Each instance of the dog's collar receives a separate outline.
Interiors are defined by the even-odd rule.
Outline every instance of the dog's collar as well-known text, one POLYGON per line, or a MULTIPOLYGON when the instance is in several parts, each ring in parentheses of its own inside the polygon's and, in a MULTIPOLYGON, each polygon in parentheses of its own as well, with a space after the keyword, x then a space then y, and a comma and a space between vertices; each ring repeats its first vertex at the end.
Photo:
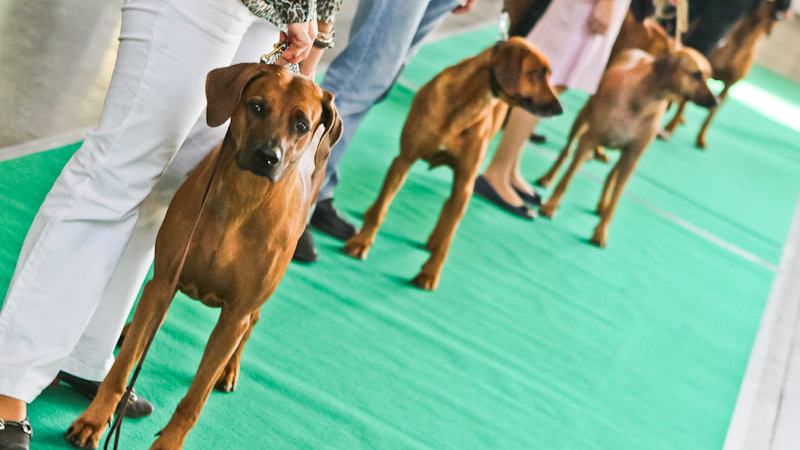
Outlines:
POLYGON ((506 42, 504 40, 500 40, 495 44, 493 48, 490 56, 489 73, 489 81, 490 89, 492 94, 494 98, 502 99, 501 94, 506 97, 508 97, 504 91, 497 78, 496 74, 494 70, 493 63, 494 56, 497 51, 501 45, 506 42))

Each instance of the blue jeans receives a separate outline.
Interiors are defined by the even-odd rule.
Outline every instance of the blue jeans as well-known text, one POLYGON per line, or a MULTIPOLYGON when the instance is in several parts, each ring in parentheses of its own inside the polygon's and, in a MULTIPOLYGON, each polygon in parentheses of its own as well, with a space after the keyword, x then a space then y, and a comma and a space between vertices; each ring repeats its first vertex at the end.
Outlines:
POLYGON ((335 103, 343 122, 343 135, 331 152, 327 165, 326 173, 318 197, 318 201, 330 199, 338 182, 338 165, 358 126, 372 105, 384 99, 403 68, 419 48, 422 40, 444 19, 445 15, 460 4, 461 0, 360 0, 357 9, 347 47, 336 57, 327 70, 321 87, 335 95, 335 103))

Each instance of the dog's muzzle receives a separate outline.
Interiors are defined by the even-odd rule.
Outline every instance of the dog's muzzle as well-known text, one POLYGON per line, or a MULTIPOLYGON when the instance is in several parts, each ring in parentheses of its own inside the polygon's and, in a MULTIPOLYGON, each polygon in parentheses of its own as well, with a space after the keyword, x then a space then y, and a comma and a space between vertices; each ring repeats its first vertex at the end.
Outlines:
POLYGON ((236 162, 240 169, 250 171, 256 175, 268 178, 272 182, 276 182, 283 176, 283 163, 284 151, 280 146, 262 145, 241 153, 237 155, 236 162))
POLYGON ((558 100, 543 104, 534 102, 530 97, 515 96, 514 100, 517 105, 518 106, 532 114, 541 117, 550 117, 559 115, 563 113, 563 107, 558 100))

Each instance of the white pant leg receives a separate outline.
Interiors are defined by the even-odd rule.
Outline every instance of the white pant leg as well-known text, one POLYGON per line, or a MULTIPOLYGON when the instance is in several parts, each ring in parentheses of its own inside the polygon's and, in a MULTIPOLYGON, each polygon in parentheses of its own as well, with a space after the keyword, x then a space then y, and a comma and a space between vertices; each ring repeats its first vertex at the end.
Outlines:
POLYGON ((138 207, 148 194, 203 109, 205 76, 210 69, 229 64, 254 16, 237 0, 128 0, 123 7, 119 54, 99 124, 65 167, 40 209, 26 237, 0 316, 0 394, 30 402, 48 385, 74 348, 95 312, 138 218, 138 207))
MULTIPOLYGON (((114 361, 113 350, 118 337, 152 263, 156 236, 171 198, 188 175, 211 150, 221 142, 227 129, 227 123, 211 129, 206 123, 204 109, 166 170, 142 205, 132 235, 104 292, 98 307, 75 348, 61 370, 83 378, 100 381, 104 378, 114 361)), ((255 62, 279 40, 279 30, 268 22, 254 16, 254 21, 246 33, 236 54, 229 63, 255 62)))

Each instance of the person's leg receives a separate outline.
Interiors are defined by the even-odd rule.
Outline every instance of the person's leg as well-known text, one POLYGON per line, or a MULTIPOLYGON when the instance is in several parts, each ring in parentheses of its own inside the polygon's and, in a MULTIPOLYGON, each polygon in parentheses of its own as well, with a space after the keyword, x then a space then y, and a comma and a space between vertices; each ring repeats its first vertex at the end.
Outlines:
POLYGON ((336 57, 327 70, 321 87, 335 94, 337 108, 343 121, 344 132, 340 140, 333 148, 327 164, 326 173, 317 201, 330 199, 338 182, 338 164, 359 124, 373 104, 384 98, 407 61, 419 47, 424 37, 438 25, 446 14, 458 4, 460 0, 410 0, 402 3, 392 0, 361 0, 358 5, 348 44, 344 51, 336 57))
POLYGON ((0 394, 26 402, 32 401, 52 380, 76 345, 102 299, 110 277, 117 266, 139 215, 138 207, 150 191, 203 108, 205 75, 211 69, 229 62, 246 28, 247 10, 236 0, 129 0, 124 4, 119 53, 99 124, 66 166, 42 205, 28 233, 0 315, 0 394))
MULTIPOLYGON (((204 109, 173 159, 141 207, 133 232, 105 289, 100 304, 62 369, 66 372, 85 379, 99 381, 104 378, 114 359, 113 352, 115 344, 127 317, 152 263, 156 235, 170 201, 187 176, 212 149, 221 142, 227 129, 227 124, 213 128, 206 125, 204 109)), ((258 62, 261 55, 280 39, 278 29, 262 19, 252 16, 253 23, 247 30, 235 55, 226 65, 244 62, 258 62)))
POLYGON ((513 206, 523 206, 523 201, 513 188, 512 183, 519 188, 527 187, 532 192, 530 187, 519 174, 519 162, 529 135, 538 123, 539 119, 535 116, 519 108, 512 108, 504 131, 499 144, 492 159, 486 168, 482 176, 504 201, 513 206))

